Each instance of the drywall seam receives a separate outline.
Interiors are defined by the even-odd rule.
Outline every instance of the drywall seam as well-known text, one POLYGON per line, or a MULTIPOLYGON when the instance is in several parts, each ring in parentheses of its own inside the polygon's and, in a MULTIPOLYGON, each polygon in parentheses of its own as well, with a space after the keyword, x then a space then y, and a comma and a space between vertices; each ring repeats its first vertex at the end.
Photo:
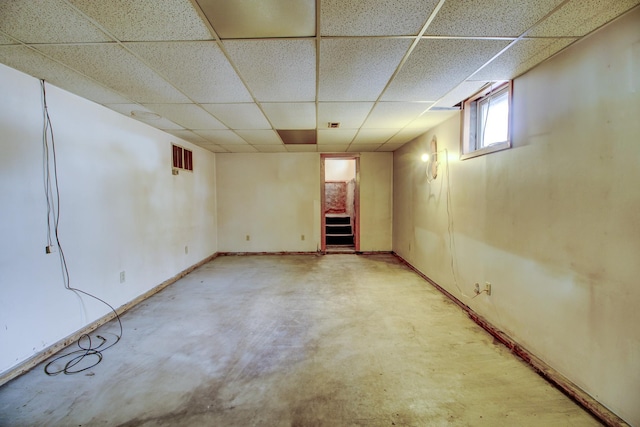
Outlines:
POLYGON ((626 422, 587 393, 542 360, 535 356, 513 339, 470 308, 395 252, 392 252, 398 259, 461 308, 477 324, 489 333, 530 366, 537 373, 544 378, 606 425, 610 427, 631 427, 626 422))
MULTIPOLYGON (((14 367, 0 374, 0 386, 25 373, 32 369, 40 363, 77 341, 82 335, 91 333, 99 327, 115 318, 114 311, 110 312, 72 334, 47 347, 14 367)), ((201 266, 216 258, 219 254, 216 252, 165 281, 116 309, 117 314, 120 316, 127 311, 172 284, 201 266)))

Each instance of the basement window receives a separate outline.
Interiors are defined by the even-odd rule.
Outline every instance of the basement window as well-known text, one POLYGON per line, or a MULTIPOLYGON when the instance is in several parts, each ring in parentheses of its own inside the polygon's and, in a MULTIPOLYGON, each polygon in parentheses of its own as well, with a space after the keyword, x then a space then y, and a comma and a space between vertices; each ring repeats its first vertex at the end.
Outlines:
POLYGON ((172 166, 175 175, 179 169, 193 171, 193 160, 192 151, 177 145, 172 144, 172 166))
POLYGON ((511 147, 511 128, 512 80, 498 86, 492 85, 483 89, 462 103, 463 111, 462 150, 462 160, 506 149, 511 147))

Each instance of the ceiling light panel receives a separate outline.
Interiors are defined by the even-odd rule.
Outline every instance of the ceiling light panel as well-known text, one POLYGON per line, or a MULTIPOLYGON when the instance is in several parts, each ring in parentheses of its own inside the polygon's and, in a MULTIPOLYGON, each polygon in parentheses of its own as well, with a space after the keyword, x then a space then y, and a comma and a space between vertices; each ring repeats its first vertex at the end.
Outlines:
POLYGON ((572 0, 565 4, 558 10, 542 22, 527 33, 527 37, 550 37, 573 36, 583 36, 596 29, 640 3, 638 0, 619 0, 613 1, 591 0, 572 0))
POLYGON ((373 102, 339 102, 334 103, 326 102, 320 102, 318 105, 318 128, 321 129, 331 122, 340 122, 340 129, 356 129, 361 126, 374 105, 373 102))
POLYGON ((357 132, 357 129, 321 129, 317 131, 318 145, 341 145, 339 144, 348 145, 351 143, 357 132))
POLYGON ((320 50, 320 68, 319 101, 375 101, 383 90, 410 46, 411 40, 407 39, 372 39, 336 39, 322 40, 320 50))
POLYGON ((282 141, 274 130, 237 130, 236 133, 246 141, 253 145, 282 145, 282 141))
POLYGON ((507 80, 515 77, 523 73, 537 64, 575 41, 576 39, 567 38, 555 39, 548 39, 524 39, 520 40, 501 55, 477 73, 470 77, 470 80, 507 80))
POLYGON ((183 129, 183 127, 174 123, 167 119, 158 115, 145 107, 137 104, 105 104, 106 107, 127 116, 162 130, 178 130, 183 129))
POLYGON ((238 104, 202 104, 203 107, 231 129, 271 129, 272 127, 256 104, 252 103, 242 103, 238 104))
POLYGON ((194 130, 193 132, 202 137, 209 142, 219 145, 231 145, 238 144, 243 145, 247 143, 239 136, 231 130, 194 130))
POLYGON ((196 134, 188 130, 167 130, 166 132, 184 140, 198 145, 207 144, 208 141, 196 134))
POLYGON ((234 63, 238 68, 241 75, 258 101, 267 102, 298 102, 315 100, 316 76, 316 64, 315 45, 314 40, 248 40, 226 41, 224 45, 234 63))
POLYGON ((356 136, 351 145, 366 144, 375 144, 379 145, 385 142, 389 139, 401 129, 361 129, 356 136))
POLYGON ((454 88, 490 59, 502 49, 508 45, 510 41, 500 40, 437 39, 424 39, 419 42, 402 68, 382 96, 383 101, 436 101, 454 88))
MULTIPOLYGON (((121 41, 153 41, 166 40, 170 41, 183 40, 211 40, 212 36, 208 29, 192 5, 189 0, 112 0, 106 1, 84 0, 67 0, 94 20, 121 41)), ((36 2, 40 4, 44 2, 36 2)))
POLYGON ((187 98, 136 58, 121 47, 115 44, 103 44, 99 45, 38 45, 38 50, 62 62, 68 66, 100 82, 116 91, 130 96, 131 100, 139 103, 170 102, 190 102, 187 98))
POLYGON ((427 35, 462 36, 477 37, 494 37, 498 36, 511 37, 518 37, 562 2, 563 0, 514 1, 510 0, 477 1, 473 0, 459 0, 455 1, 446 1, 425 33, 427 35))
POLYGON ((215 42, 207 41, 194 42, 140 43, 126 43, 125 46, 132 51, 151 67, 167 78, 172 84, 198 103, 231 102, 251 102, 252 98, 228 61, 215 42))
POLYGON ((44 79, 51 84, 98 103, 130 103, 130 100, 111 90, 59 63, 54 61, 31 49, 21 45, 0 46, 0 62, 39 79, 44 79))
POLYGON ((147 108, 180 125, 187 129, 197 129, 201 130, 208 129, 227 129, 224 125, 208 113, 198 106, 194 104, 145 104, 147 108))
POLYGON ((316 107, 315 103, 263 103, 262 107, 267 117, 276 129, 316 129, 316 107))
POLYGON ((315 36, 315 12, 316 8, 315 0, 299 0, 295 1, 285 0, 236 0, 232 1, 224 0, 196 0, 217 34, 221 38, 239 39, 243 38, 296 37, 310 37, 315 36))
POLYGON ((363 128, 382 129, 382 128, 399 129, 404 127, 411 121, 417 117, 433 104, 431 103, 408 103, 386 102, 382 102, 375 105, 371 114, 363 126, 363 128))
POLYGON ((392 0, 388 1, 370 0, 349 1, 339 0, 321 0, 321 36, 372 36, 395 35, 417 35, 438 2, 437 0, 392 0))
POLYGON ((99 29, 67 3, 62 0, 36 1, 30 0, 12 0, 10 1, 0 1, 0 30, 25 43, 58 43, 81 42, 103 42, 114 41, 99 29))
POLYGON ((466 99, 480 90, 482 86, 489 82, 483 81, 464 81, 435 103, 434 107, 453 107, 457 104, 466 99))

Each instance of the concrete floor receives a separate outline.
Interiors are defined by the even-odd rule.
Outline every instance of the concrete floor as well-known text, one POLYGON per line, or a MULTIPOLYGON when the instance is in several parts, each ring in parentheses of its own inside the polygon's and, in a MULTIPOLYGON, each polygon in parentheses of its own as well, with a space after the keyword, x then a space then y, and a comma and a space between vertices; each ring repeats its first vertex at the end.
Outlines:
MULTIPOLYGON (((298 256, 221 256, 123 315, 124 335, 122 341, 104 353, 104 361, 84 374, 48 377, 40 366, 0 388, 0 424, 14 426, 30 425, 101 426, 408 426, 599 426, 598 422, 480 329, 460 309, 390 255, 328 255, 323 257, 302 255, 298 256)), ((118 331, 113 321, 99 331, 118 331)))

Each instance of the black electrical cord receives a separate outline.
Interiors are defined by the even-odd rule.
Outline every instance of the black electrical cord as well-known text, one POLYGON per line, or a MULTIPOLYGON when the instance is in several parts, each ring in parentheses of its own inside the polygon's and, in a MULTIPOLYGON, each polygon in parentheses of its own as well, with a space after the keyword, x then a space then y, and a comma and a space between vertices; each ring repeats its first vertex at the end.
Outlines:
POLYGON ((76 343, 80 349, 57 357, 46 364, 44 370, 47 375, 53 376, 61 373, 68 374, 78 373, 94 367, 101 362, 103 352, 119 342, 123 334, 122 322, 116 310, 108 303, 95 295, 71 286, 69 270, 64 252, 59 238, 60 196, 58 182, 57 163, 54 134, 53 129, 47 106, 45 81, 40 79, 43 110, 43 145, 44 183, 47 211, 47 242, 49 247, 54 240, 58 250, 65 289, 88 296, 108 306, 113 313, 118 322, 120 331, 119 335, 114 334, 116 338, 114 342, 105 346, 107 339, 100 335, 95 335, 99 342, 94 346, 91 334, 82 334, 76 343), (75 367, 88 357, 96 358, 86 366, 77 368, 75 367), (57 362, 66 360, 61 369, 50 369, 51 365, 57 362), (54 239, 51 236, 51 226, 52 222, 54 239), (53 172, 51 172, 50 164, 53 164, 53 172))

